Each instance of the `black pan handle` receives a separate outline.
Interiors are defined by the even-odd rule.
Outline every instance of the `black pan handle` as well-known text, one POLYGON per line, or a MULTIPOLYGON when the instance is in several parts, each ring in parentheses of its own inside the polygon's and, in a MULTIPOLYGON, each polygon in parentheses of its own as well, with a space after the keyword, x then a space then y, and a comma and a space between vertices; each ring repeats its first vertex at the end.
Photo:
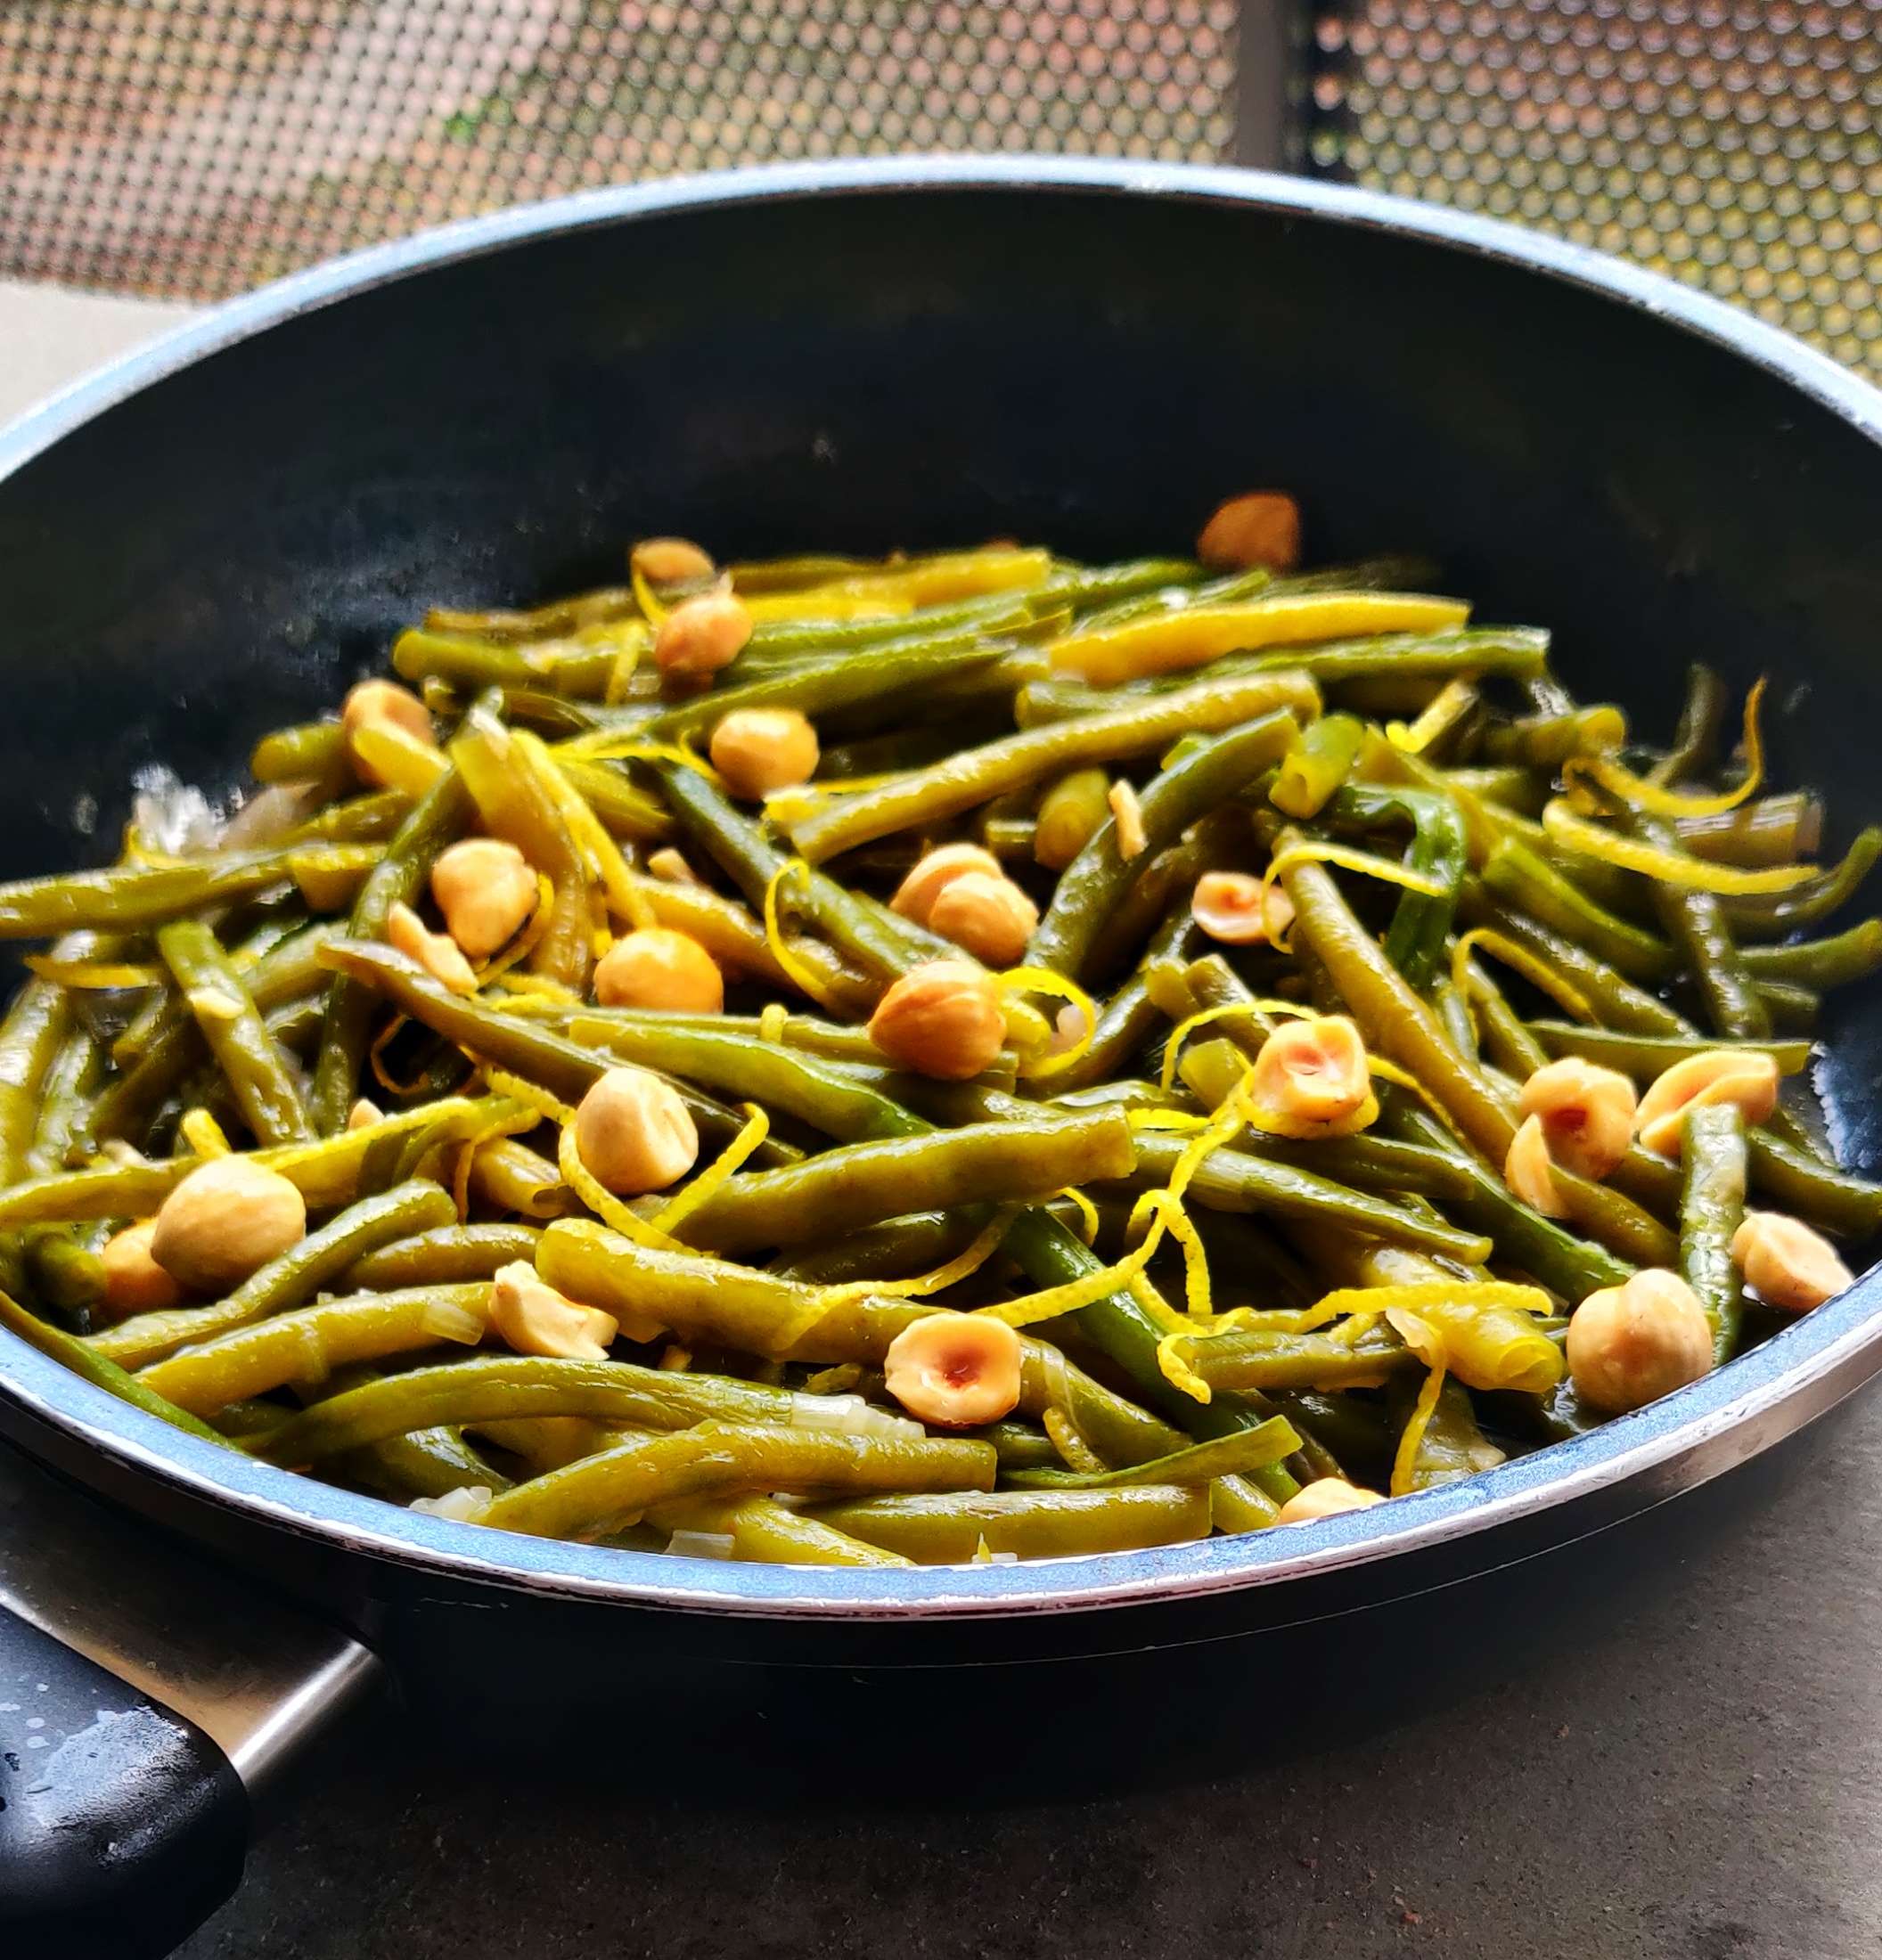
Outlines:
POLYGON ((141 1523, 119 1515, 6 1447, 0 1447, 0 1956, 26 1951, 103 1960, 143 1960, 165 1954, 228 1897, 239 1882, 250 1831, 307 1744, 376 1685, 379 1664, 359 1643, 141 1523))
POLYGON ((0 1611, 0 1948, 24 1951, 34 1935, 37 1951, 133 1960, 164 1955, 230 1895, 241 1876, 249 1833, 250 1806, 240 1778, 222 1750, 194 1725, 16 1615, 0 1611))

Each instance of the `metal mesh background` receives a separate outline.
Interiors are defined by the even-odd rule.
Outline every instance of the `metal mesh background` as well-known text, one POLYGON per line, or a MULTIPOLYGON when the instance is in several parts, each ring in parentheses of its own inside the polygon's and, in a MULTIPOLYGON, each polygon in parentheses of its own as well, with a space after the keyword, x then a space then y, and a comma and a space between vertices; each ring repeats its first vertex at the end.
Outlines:
POLYGON ((1813 340, 1846 362, 1882 375, 1882 0, 1746 5, 1714 0, 1590 0, 1567 4, 1516 0, 1365 0, 1321 13, 1309 158, 1315 170, 1537 225, 1702 284, 1813 340))
POLYGON ((217 298, 338 251, 497 207, 591 185, 741 163, 912 150, 1058 151, 1199 161, 1223 158, 1232 137, 1235 0, 1032 0, 1009 6, 880 0, 762 0, 726 6, 610 0, 0 0, 0 273, 189 298, 217 298))

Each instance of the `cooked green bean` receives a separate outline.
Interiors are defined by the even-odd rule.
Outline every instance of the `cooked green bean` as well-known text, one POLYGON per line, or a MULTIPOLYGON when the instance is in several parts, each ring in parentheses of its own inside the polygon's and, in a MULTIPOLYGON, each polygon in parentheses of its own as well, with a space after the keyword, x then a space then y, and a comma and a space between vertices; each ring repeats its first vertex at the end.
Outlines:
POLYGON ((316 909, 332 911, 343 904, 343 894, 368 876, 385 853, 376 845, 304 845, 165 865, 122 864, 101 870, 0 885, 0 938, 37 938, 83 928, 123 931, 156 927, 186 911, 226 903, 291 881, 321 902, 316 909))
POLYGON ((452 1284, 488 1278, 501 1267, 519 1261, 532 1264, 541 1228, 514 1221, 507 1223, 447 1224, 398 1238, 359 1257, 339 1276, 338 1286, 347 1292, 397 1290, 433 1284, 452 1284))
POLYGON ((1485 888, 1498 900, 1565 936, 1629 979, 1649 985, 1664 982, 1676 970, 1676 954, 1670 944, 1603 908, 1552 863, 1516 837, 1502 841, 1486 857, 1480 873, 1485 888))
POLYGON ((251 1133, 263 1144, 286 1143, 308 1138, 313 1132, 297 1072, 268 1033, 258 1004, 209 926, 198 919, 177 919, 160 928, 155 938, 160 951, 228 1083, 251 1133))
POLYGON ((937 1209, 1001 1199, 1022 1203, 1042 1199, 1062 1188, 1127 1175, 1136 1157, 1129 1125, 1121 1110, 1095 1111, 1014 1119, 830 1149, 797 1167, 733 1176, 675 1229, 687 1243, 724 1254, 786 1245, 845 1232, 914 1209, 937 1209))
POLYGON ((1628 728, 1624 712, 1611 704, 1574 708, 1557 714, 1523 717, 1486 730, 1481 745, 1485 760, 1493 764, 1513 764, 1527 767, 1557 767, 1575 756, 1615 751, 1624 743, 1628 728))
POLYGON ((1720 1049, 1771 1054, 1786 1075, 1801 1073, 1808 1065, 1812 1045, 1804 1040, 1722 1041, 1698 1034, 1662 1035, 1635 1033, 1541 1018, 1528 1024, 1529 1030, 1550 1056, 1579 1055, 1649 1082, 1676 1062, 1720 1049))
POLYGON ((1785 863, 1813 855, 1821 845, 1823 820, 1822 804, 1810 792, 1796 792, 1757 798, 1722 813, 1677 817, 1674 825, 1681 847, 1696 857, 1753 868, 1785 863))
POLYGON ((1053 784, 1040 800, 1034 828, 1032 852, 1040 866, 1060 872, 1074 862, 1109 818, 1110 780, 1104 769, 1095 767, 1072 770, 1053 784))
POLYGON ((319 1382, 343 1365, 417 1351, 444 1342, 474 1345, 483 1335, 489 1287, 478 1283, 368 1294, 307 1306, 226 1332, 157 1361, 138 1372, 136 1381, 195 1415, 209 1414, 232 1401, 261 1394, 296 1382, 319 1382))
POLYGON ((1319 695, 1312 681, 1296 669, 1283 668, 1226 682, 1203 682, 1168 696, 994 741, 910 778, 858 793, 791 827, 792 839, 813 863, 877 837, 946 818, 1023 782, 1072 768, 1148 754, 1187 731, 1218 731, 1282 709, 1310 715, 1318 712, 1319 695))
POLYGON ((1743 1307, 1741 1284, 1732 1254, 1732 1238, 1742 1221, 1748 1172, 1744 1115, 1735 1104, 1694 1106, 1686 1115, 1683 1131, 1681 1264, 1684 1276, 1713 1324, 1714 1365, 1724 1365, 1737 1349, 1743 1307))
POLYGON ((954 1440, 913 1441, 804 1431, 773 1424, 732 1428, 709 1425, 670 1435, 631 1441, 519 1485, 487 1505, 478 1522, 496 1528, 557 1538, 596 1537, 637 1521, 651 1507, 688 1498, 755 1490, 896 1491, 991 1490, 997 1469, 994 1450, 985 1443, 954 1440))
MULTIPOLYGON (((1721 900, 1714 894, 1657 878, 1652 882, 1654 902, 1663 926, 1683 956, 1682 965, 1697 981, 1715 1033, 1738 1038, 1760 1039, 1772 1033, 1771 1017, 1739 954, 1721 900)), ((1670 822, 1642 812, 1632 812, 1629 821, 1632 835, 1658 851, 1678 852, 1680 842, 1670 822)))
POLYGON ((1863 980, 1882 968, 1882 919, 1870 919, 1839 933, 1817 940, 1740 949, 1738 959, 1753 981, 1761 984, 1773 981, 1799 983, 1813 990, 1827 990, 1863 980))
POLYGON ((16 996, 0 1028, 0 1180, 9 1185, 28 1174, 28 1157, 37 1131, 42 1089, 53 1061, 70 1030, 71 998, 64 989, 49 982, 30 978, 16 996))
POLYGON ((647 1515, 649 1523, 669 1531, 680 1529, 732 1538, 733 1558, 795 1564, 904 1568, 912 1563, 895 1553, 865 1543, 826 1523, 766 1497, 749 1495, 727 1500, 689 1500, 657 1507, 647 1515))
POLYGON ((982 1495, 880 1497, 829 1506, 814 1514, 823 1523, 921 1564, 970 1564, 980 1552, 1024 1558, 1086 1555, 1188 1542, 1208 1535, 1211 1503, 1207 1489, 1154 1485, 1121 1490, 1011 1490, 982 1495))

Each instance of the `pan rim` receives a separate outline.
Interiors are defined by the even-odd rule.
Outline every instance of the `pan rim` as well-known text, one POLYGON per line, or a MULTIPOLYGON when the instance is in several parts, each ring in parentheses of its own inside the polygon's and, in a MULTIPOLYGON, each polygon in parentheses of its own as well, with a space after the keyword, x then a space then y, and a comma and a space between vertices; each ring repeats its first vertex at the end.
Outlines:
MULTIPOLYGON (((1005 1566, 883 1570, 730 1564, 495 1534, 333 1488, 216 1448, 125 1405, 0 1331, 0 1401, 127 1470, 251 1523, 424 1575, 536 1594, 736 1617, 929 1621, 1097 1611, 1289 1584, 1375 1565, 1411 1575, 1416 1557, 1554 1510, 1612 1504, 1632 1484, 1645 1507, 1764 1451, 1882 1371, 1882 1276, 1873 1273, 1748 1356, 1646 1409, 1467 1482, 1289 1532, 1218 1538, 1182 1546, 1005 1566)), ((1017 157, 868 159, 744 170, 601 190, 477 218, 347 256, 230 302, 76 382, 0 431, 1 478, 96 417, 167 377, 282 323, 386 283, 535 241, 673 213, 847 196, 1050 191, 1241 207, 1409 238, 1560 279, 1736 353, 1882 445, 1882 391, 1785 333, 1676 282, 1572 244, 1457 211, 1352 188, 1226 167, 1017 157)))

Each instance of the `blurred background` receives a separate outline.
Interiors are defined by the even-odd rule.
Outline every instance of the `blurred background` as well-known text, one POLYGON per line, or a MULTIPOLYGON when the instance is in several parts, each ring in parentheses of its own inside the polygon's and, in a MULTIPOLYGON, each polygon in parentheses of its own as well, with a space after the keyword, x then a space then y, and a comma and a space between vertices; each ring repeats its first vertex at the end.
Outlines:
POLYGON ((218 298, 342 250, 523 200, 672 173, 810 158, 929 151, 1050 151, 1261 165, 1372 185, 1504 216, 1629 257, 1714 290, 1882 377, 1882 0, 1747 5, 1716 0, 1353 0, 1347 4, 1223 0, 1031 0, 1006 6, 909 0, 758 0, 724 6, 664 0, 0 0, 0 276, 190 302, 218 298))

